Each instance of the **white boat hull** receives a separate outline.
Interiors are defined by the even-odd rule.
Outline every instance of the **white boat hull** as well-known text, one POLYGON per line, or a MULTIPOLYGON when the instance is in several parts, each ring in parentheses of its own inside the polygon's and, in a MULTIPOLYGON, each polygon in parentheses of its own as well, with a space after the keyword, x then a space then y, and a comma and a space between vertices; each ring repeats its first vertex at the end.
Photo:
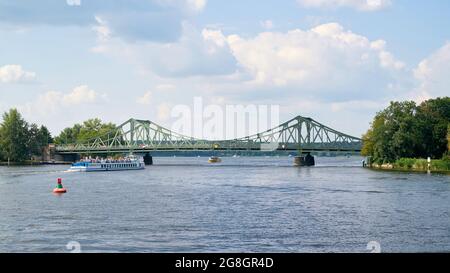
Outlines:
POLYGON ((113 162, 109 163, 103 162, 94 163, 88 162, 79 162, 72 165, 68 172, 87 172, 110 171, 119 171, 136 170, 140 170, 145 169, 145 165, 143 161, 135 161, 133 162, 113 162))

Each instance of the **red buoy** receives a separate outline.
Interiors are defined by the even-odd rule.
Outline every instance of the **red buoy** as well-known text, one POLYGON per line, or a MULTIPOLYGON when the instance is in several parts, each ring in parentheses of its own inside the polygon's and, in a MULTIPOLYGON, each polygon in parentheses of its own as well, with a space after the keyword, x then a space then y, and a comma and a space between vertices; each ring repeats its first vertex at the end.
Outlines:
POLYGON ((58 178, 57 181, 57 186, 53 191, 53 193, 65 193, 68 191, 63 187, 62 183, 62 179, 60 178, 58 178))

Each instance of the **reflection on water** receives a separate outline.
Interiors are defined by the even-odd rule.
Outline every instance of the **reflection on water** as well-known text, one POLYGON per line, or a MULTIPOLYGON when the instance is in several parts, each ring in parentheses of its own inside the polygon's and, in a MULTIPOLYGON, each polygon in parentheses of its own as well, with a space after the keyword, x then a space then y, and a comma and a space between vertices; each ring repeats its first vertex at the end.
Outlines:
POLYGON ((206 157, 196 158, 154 158, 155 165, 141 171, 102 173, 64 173, 68 166, 0 167, 0 252, 68 252, 66 246, 70 241, 80 242, 82 251, 91 252, 311 252, 367 252, 366 248, 368 241, 378 241, 385 252, 450 251, 450 176, 413 173, 377 172, 360 168, 362 157, 316 158, 317 167, 308 168, 293 167, 293 158, 285 157, 224 158, 221 164, 209 164, 206 157), (58 177, 62 177, 68 194, 56 197, 51 193, 58 177))

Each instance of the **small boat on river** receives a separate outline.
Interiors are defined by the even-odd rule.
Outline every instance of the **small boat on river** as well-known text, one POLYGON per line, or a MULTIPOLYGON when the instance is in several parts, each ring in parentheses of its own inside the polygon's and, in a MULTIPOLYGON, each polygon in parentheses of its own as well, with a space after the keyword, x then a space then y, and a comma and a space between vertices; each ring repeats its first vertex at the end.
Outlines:
POLYGON ((211 156, 208 160, 209 163, 217 163, 221 162, 221 158, 216 156, 211 156))

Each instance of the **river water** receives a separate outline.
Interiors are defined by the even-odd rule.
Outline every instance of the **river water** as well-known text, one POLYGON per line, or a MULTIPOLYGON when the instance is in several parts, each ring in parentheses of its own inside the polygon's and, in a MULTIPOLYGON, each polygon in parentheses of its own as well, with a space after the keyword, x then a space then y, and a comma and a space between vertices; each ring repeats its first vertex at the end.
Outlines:
POLYGON ((294 158, 284 157, 226 157, 221 164, 207 164, 207 158, 154 158, 154 165, 140 171, 89 173, 64 173, 68 166, 0 167, 0 252, 70 252, 67 244, 72 241, 83 252, 369 252, 366 248, 369 241, 378 241, 382 252, 450 252, 450 177, 446 175, 371 171, 360 167, 362 157, 316 157, 317 166, 301 168, 291 166, 294 158), (51 193, 59 176, 69 192, 59 197, 51 193))

